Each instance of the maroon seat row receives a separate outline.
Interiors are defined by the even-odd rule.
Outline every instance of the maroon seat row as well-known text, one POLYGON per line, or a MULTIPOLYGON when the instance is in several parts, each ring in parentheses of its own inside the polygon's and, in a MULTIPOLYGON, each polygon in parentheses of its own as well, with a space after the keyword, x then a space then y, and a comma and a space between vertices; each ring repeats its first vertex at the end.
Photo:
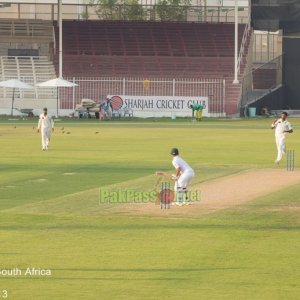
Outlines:
MULTIPOLYGON (((232 56, 234 48, 234 24, 193 23, 159 22, 145 22, 91 21, 63 21, 63 48, 64 54, 77 55, 109 55, 132 56, 158 56, 213 57, 217 56, 224 57, 232 56)), ((241 24, 239 28, 239 40, 241 40, 245 26, 241 24)))

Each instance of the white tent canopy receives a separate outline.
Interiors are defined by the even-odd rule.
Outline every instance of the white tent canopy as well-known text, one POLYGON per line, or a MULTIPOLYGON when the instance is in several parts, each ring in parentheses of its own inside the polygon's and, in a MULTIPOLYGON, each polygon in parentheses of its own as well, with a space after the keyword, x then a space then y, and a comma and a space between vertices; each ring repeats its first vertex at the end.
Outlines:
POLYGON ((57 103, 56 116, 58 117, 59 99, 59 95, 58 88, 61 87, 73 87, 78 86, 77 84, 63 79, 64 78, 57 78, 36 84, 36 86, 41 87, 50 87, 57 88, 57 103))
POLYGON ((35 86, 42 87, 73 87, 77 86, 77 84, 63 79, 61 78, 56 78, 40 83, 39 83, 35 86))
POLYGON ((30 89, 34 88, 30 85, 17 79, 9 79, 11 80, 1 81, 0 83, 0 87, 11 88, 13 89, 12 101, 11 112, 11 116, 13 116, 14 104, 15 93, 15 89, 30 89))

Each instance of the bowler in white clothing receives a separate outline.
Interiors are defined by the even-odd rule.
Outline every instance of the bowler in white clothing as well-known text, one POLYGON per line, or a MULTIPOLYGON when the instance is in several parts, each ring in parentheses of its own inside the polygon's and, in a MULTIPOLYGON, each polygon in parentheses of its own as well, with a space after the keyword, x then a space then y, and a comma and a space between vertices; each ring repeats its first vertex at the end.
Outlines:
POLYGON ((287 120, 287 115, 286 111, 281 113, 281 118, 278 119, 273 122, 271 128, 276 130, 275 131, 275 138, 277 149, 277 157, 275 161, 278 164, 282 158, 283 154, 285 154, 286 150, 285 140, 286 138, 286 133, 292 133, 293 129, 291 125, 287 120))
POLYGON ((176 147, 171 149, 171 154, 173 157, 172 163, 175 169, 176 169, 176 173, 172 175, 172 177, 175 181, 176 202, 177 206, 178 205, 190 204, 188 197, 188 189, 187 191, 188 186, 195 174, 194 170, 179 156, 179 151, 176 147))
POLYGON ((50 140, 51 136, 51 132, 55 131, 54 130, 54 122, 51 116, 48 115, 47 108, 44 108, 43 111, 44 111, 39 117, 38 128, 38 132, 41 131, 42 143, 42 149, 43 151, 48 150, 50 140))

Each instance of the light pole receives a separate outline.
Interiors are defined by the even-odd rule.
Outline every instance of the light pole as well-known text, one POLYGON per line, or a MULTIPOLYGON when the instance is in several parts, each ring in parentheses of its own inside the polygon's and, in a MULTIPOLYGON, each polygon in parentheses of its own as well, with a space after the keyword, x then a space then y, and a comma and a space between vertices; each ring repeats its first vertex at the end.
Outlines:
POLYGON ((235 22, 234 29, 235 27, 234 34, 234 77, 233 84, 239 84, 238 75, 238 0, 235 0, 235 7, 234 12, 235 22))
POLYGON ((58 0, 58 13, 59 35, 59 78, 62 78, 62 68, 63 64, 62 47, 62 0, 58 0))

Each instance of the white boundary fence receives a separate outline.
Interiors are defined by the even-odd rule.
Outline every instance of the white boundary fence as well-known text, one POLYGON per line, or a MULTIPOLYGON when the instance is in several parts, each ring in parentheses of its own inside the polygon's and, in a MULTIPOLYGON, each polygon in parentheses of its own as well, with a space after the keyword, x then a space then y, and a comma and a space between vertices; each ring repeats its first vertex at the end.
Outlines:
POLYGON ((64 110, 74 110, 76 104, 78 104, 85 98, 93 100, 99 103, 105 99, 108 95, 121 95, 144 96, 162 96, 166 97, 170 96, 175 97, 207 97, 209 105, 208 110, 209 115, 217 117, 225 115, 225 79, 172 79, 150 78, 146 79, 136 78, 77 78, 64 78, 79 85, 74 88, 60 88, 60 108, 64 110))

